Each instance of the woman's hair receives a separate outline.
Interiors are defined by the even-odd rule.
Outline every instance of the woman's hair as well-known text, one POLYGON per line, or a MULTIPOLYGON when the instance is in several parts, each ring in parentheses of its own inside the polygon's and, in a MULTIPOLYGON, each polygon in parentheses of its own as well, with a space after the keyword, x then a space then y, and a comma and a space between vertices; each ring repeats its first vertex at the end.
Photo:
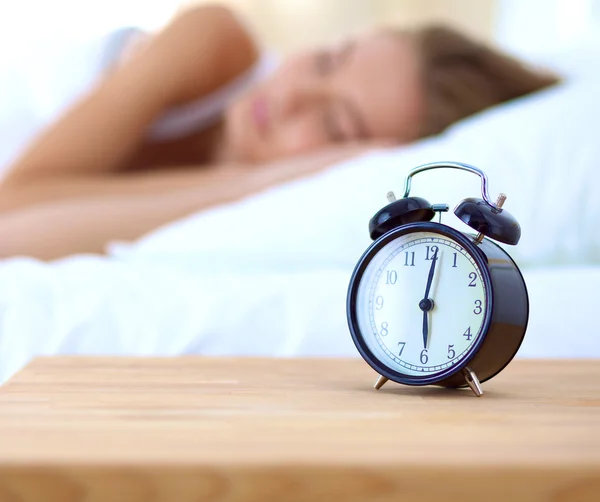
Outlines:
POLYGON ((520 62, 445 26, 432 26, 419 29, 414 32, 424 98, 424 105, 420 136, 423 137, 439 133, 455 122, 492 106, 539 90, 557 83, 558 79, 552 75, 540 73, 528 68, 520 62))

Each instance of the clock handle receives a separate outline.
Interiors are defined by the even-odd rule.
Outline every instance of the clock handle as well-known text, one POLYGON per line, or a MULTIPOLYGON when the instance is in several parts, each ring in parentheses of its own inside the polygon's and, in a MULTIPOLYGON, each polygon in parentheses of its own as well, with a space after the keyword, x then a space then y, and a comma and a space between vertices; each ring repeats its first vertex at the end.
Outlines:
POLYGON ((405 186, 403 198, 408 197, 410 192, 412 179, 413 176, 419 173, 434 169, 443 168, 459 169, 476 174, 481 177, 481 188, 483 200, 493 209, 500 211, 501 207, 494 203, 490 197, 488 191, 488 180, 486 174, 480 169, 474 166, 465 163, 457 162, 448 161, 444 162, 438 162, 423 164, 412 169, 408 174, 405 181, 405 186))

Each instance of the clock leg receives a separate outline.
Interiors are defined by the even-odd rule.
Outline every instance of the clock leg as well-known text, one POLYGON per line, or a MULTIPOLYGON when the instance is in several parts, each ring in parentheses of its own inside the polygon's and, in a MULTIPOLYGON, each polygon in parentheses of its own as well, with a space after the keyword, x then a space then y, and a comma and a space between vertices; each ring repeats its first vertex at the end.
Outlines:
POLYGON ((462 372, 468 385, 477 397, 481 397, 483 393, 480 383, 477 376, 469 367, 465 367, 462 372))
POLYGON ((388 381, 388 378, 385 377, 380 375, 376 382, 374 386, 375 389, 378 390, 388 381))

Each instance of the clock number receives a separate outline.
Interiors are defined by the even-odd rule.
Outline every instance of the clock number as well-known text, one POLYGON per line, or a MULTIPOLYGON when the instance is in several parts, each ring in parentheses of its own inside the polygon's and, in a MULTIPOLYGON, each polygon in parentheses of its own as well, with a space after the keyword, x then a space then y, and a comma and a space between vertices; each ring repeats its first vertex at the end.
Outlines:
POLYGON ((382 322, 381 326, 381 330, 380 332, 381 336, 387 336, 388 334, 388 323, 386 322, 382 322))
POLYGON ((377 310, 381 310, 383 306, 384 302, 383 296, 378 296, 376 299, 376 308, 377 310))
POLYGON ((455 268, 457 267, 457 254, 455 251, 453 254, 453 263, 452 267, 455 268))
POLYGON ((480 300, 475 300, 474 305, 475 303, 475 309, 473 310, 474 314, 478 315, 482 313, 482 301, 480 300))
POLYGON ((420 355, 420 360, 422 364, 427 364, 428 360, 427 349, 423 349, 420 355))
POLYGON ((426 246, 426 261, 431 260, 432 260, 438 251, 438 246, 434 245, 432 246, 426 246))
POLYGON ((405 253, 405 262, 404 266, 415 266, 414 262, 415 256, 415 252, 413 251, 411 252, 411 256, 410 265, 409 262, 409 253, 407 250, 405 253))
POLYGON ((398 346, 401 346, 399 353, 399 356, 401 356, 403 351, 406 344, 406 342, 398 342, 398 346))
POLYGON ((455 351, 453 347, 455 346, 453 345, 449 345, 448 348, 448 359, 452 359, 456 356, 455 351))
POLYGON ((386 276, 386 284, 395 284, 397 280, 397 272, 394 270, 388 270, 386 276))
POLYGON ((471 272, 469 275, 469 279, 471 279, 471 281, 468 286, 470 287, 474 287, 476 286, 475 282, 477 278, 477 274, 475 272, 471 272))
POLYGON ((470 341, 472 337, 472 335, 470 327, 469 327, 465 333, 463 333, 463 336, 468 340, 466 341, 470 341))

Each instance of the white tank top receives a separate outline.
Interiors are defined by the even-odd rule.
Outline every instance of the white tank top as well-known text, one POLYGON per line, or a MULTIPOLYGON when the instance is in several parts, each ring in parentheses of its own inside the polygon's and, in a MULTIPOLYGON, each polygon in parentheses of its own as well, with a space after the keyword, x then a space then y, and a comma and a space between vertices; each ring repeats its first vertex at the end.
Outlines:
MULTIPOLYGON (((264 53, 255 65, 247 71, 207 96, 190 103, 169 110, 155 123, 150 127, 149 135, 153 140, 162 141, 180 138, 208 127, 215 123, 229 104, 253 84, 263 79, 275 69, 277 62, 273 54, 264 53)), ((112 66, 121 56, 128 45, 136 38, 145 33, 136 28, 123 28, 112 33, 108 36, 104 61, 105 68, 112 66)))

